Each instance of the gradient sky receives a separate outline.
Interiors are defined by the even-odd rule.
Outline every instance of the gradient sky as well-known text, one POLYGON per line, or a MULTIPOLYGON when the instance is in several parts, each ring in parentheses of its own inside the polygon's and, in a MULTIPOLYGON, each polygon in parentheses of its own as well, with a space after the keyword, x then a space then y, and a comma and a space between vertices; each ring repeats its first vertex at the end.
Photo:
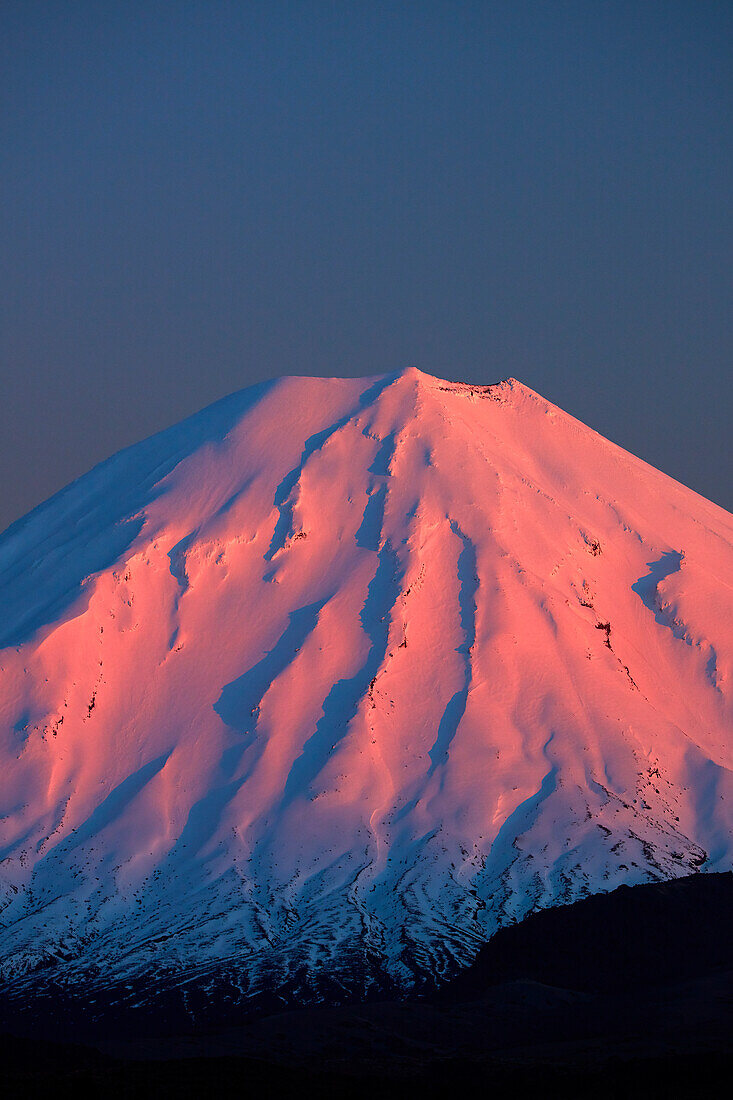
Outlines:
POLYGON ((4 0, 0 13, 1 171, 0 422, 0 529, 107 455, 254 381, 280 374, 360 375, 413 365, 443 377, 488 383, 512 374, 608 437, 728 508, 733 508, 731 437, 733 338, 733 4, 705 2, 529 3, 230 2, 58 3, 4 0))

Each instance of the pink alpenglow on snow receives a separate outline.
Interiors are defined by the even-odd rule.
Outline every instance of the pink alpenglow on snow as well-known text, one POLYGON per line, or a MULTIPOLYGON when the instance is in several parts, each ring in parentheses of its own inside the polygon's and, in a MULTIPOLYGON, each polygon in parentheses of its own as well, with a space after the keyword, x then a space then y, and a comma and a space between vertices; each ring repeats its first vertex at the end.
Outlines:
POLYGON ((413 370, 365 379, 286 378, 242 392, 100 465, 0 536, 0 973, 12 985, 50 974, 67 983, 129 982, 151 971, 179 978, 226 962, 245 996, 268 980, 316 997, 323 974, 349 976, 360 959, 363 985, 385 979, 400 988, 453 972, 499 927, 532 911, 620 885, 733 867, 733 517, 611 443, 512 379, 486 388, 446 382, 413 370))

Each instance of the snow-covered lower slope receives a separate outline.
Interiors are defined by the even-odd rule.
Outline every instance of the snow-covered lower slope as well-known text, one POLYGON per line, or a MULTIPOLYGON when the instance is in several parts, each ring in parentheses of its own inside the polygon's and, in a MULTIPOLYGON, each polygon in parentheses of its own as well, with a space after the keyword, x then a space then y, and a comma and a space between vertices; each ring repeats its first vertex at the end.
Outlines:
POLYGON ((618 885, 733 866, 732 700, 733 520, 729 514, 613 445, 514 380, 485 388, 445 382, 411 370, 357 381, 289 378, 240 393, 99 466, 8 530, 0 539, 0 969, 6 988, 49 980, 92 987, 145 978, 174 985, 225 971, 244 996, 267 984, 314 996, 324 982, 390 982, 405 988, 425 976, 440 977, 471 958, 495 929, 534 910, 618 885))

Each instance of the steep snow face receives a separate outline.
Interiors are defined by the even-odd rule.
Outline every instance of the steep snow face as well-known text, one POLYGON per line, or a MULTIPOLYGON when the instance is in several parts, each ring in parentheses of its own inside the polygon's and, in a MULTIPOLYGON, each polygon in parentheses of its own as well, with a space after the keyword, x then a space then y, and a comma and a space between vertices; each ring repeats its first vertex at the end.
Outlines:
POLYGON ((618 885, 733 866, 732 704, 733 522, 729 514, 616 447, 514 380, 485 388, 452 383, 410 371, 362 380, 287 379, 241 393, 98 467, 7 531, 0 541, 0 958, 6 984, 51 978, 68 984, 130 982, 148 973, 173 984, 225 969, 244 996, 266 983, 316 995, 322 977, 409 986, 423 976, 439 977, 470 958, 496 928, 530 911, 618 885))

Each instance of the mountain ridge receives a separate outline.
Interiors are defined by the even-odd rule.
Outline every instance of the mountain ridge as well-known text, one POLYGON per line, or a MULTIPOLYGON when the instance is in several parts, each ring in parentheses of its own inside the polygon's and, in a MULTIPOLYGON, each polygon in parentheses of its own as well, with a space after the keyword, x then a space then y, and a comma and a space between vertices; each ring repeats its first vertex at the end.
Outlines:
POLYGON ((318 999, 325 981, 405 988, 451 974, 499 927, 535 909, 620 884, 731 866, 730 639, 731 516, 609 442, 513 379, 487 387, 447 382, 411 369, 364 379, 284 379, 236 394, 102 464, 0 535, 0 755, 7 783, 0 819, 0 972, 7 983, 121 983, 155 969, 163 981, 184 982, 214 970, 244 999, 270 984, 318 999))

